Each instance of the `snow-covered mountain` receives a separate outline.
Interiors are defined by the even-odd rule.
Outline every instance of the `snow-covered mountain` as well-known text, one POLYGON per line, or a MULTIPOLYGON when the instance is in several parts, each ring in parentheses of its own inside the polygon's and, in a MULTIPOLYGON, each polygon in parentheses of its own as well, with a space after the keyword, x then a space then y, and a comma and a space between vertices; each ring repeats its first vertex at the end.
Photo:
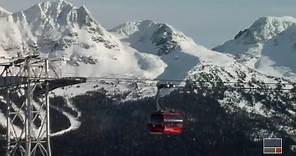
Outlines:
POLYGON ((233 40, 229 40, 222 45, 213 49, 222 52, 234 54, 239 61, 243 63, 252 68, 258 69, 258 71, 271 75, 278 76, 283 76, 295 79, 296 73, 295 63, 294 59, 296 58, 295 47, 295 40, 296 36, 295 31, 296 25, 296 19, 293 17, 262 17, 253 24, 248 28, 238 33, 233 40))
POLYGON ((184 42, 194 42, 190 38, 186 37, 183 33, 176 31, 172 26, 162 23, 157 23, 150 20, 143 20, 145 21, 132 22, 128 22, 120 25, 110 30, 112 32, 118 33, 118 35, 122 40, 127 42, 131 44, 131 46, 141 51, 151 52, 156 55, 163 55, 168 54, 172 52, 182 50, 180 44, 184 42))
POLYGON ((24 49, 38 49, 43 57, 64 57, 66 61, 62 65, 56 64, 55 66, 63 69, 62 76, 104 76, 117 75, 123 77, 132 74, 132 76, 155 78, 162 72, 165 66, 163 62, 153 55, 145 54, 139 54, 135 51, 126 50, 125 46, 121 45, 120 41, 110 33, 103 28, 92 16, 85 6, 75 7, 67 1, 60 0, 58 1, 49 1, 37 4, 28 9, 0 19, 1 21, 0 31, 6 33, 1 33, 0 44, 0 51, 5 55, 15 56, 16 54, 24 49), (147 65, 145 69, 138 67, 142 64, 147 65))
POLYGON ((195 66, 201 64, 213 64, 220 65, 224 64, 228 62, 233 62, 234 60, 232 57, 219 53, 209 50, 202 46, 197 44, 189 37, 178 31, 171 26, 167 24, 154 22, 150 20, 145 20, 141 21, 135 22, 130 22, 122 24, 112 29, 113 34, 120 38, 123 44, 131 47, 142 53, 147 53, 155 55, 160 57, 167 65, 166 69, 158 78, 179 79, 185 79, 187 76, 189 71, 195 66))

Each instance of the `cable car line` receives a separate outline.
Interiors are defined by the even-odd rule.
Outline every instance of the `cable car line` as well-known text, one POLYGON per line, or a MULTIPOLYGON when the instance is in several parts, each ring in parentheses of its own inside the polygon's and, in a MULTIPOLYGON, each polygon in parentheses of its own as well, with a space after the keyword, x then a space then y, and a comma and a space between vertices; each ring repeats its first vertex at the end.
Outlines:
MULTIPOLYGON (((174 84, 174 86, 170 88, 183 88, 186 86, 177 84, 181 82, 187 83, 185 82, 196 83, 193 89, 213 88, 216 86, 208 86, 212 83, 228 84, 230 85, 223 85, 226 87, 232 87, 227 89, 246 90, 295 90, 296 92, 296 83, 277 83, 271 82, 261 83, 261 85, 280 85, 284 86, 280 88, 276 88, 276 86, 270 87, 267 88, 266 86, 262 87, 237 87, 232 85, 235 84, 239 84, 243 85, 244 84, 248 84, 248 82, 237 82, 229 81, 231 82, 225 81, 203 81, 189 80, 159 79, 148 79, 128 78, 123 78, 97 77, 61 77, 64 78, 72 79, 79 78, 85 78, 87 83, 88 82, 96 82, 102 80, 111 81, 117 81, 130 82, 128 81, 134 82, 138 81, 147 82, 155 82, 169 84, 174 84), (178 83, 176 84, 173 83, 178 83)), ((54 80, 57 78, 44 78, 43 80, 41 77, 39 81, 50 80, 54 80)), ((11 83, 11 85, 18 85, 20 84, 15 84, 11 83)), ((34 81, 34 77, 32 77, 33 82, 34 81)))
MULTIPOLYGON (((110 80, 127 81, 140 81, 157 82, 209 82, 216 83, 233 84, 247 84, 248 82, 230 81, 210 81, 212 80, 204 81, 205 80, 199 81, 195 80, 183 79, 157 79, 139 78, 134 78, 116 77, 85 77, 89 80, 87 81, 98 80, 110 80)), ((295 85, 296 87, 296 82, 290 82, 292 83, 284 82, 286 83, 269 82, 263 82, 263 84, 270 84, 270 85, 274 84, 274 85, 278 84, 285 85, 295 85)))
MULTIPOLYGON (((124 78, 116 77, 118 78, 112 77, 114 78, 108 77, 87 77, 87 82, 89 82, 101 80, 105 80, 124 81, 135 81, 154 82, 165 83, 169 84, 175 82, 186 82, 202 84, 216 83, 229 84, 247 84, 250 82, 246 82, 222 81, 206 81, 188 80, 166 79, 149 79, 129 78, 124 78)), ((229 85, 226 86, 228 87, 233 87, 229 89, 233 89, 252 90, 296 90, 296 83, 293 82, 289 83, 288 82, 282 83, 268 82, 259 83, 262 85, 282 85, 283 87, 279 88, 270 88, 250 87, 237 87, 229 85), (288 87, 286 86, 291 86, 291 88, 283 88, 286 87, 288 87)), ((210 88, 212 87, 210 86, 203 86, 203 85, 198 87, 195 89, 210 88)), ((171 88, 184 88, 184 86, 175 85, 175 86, 171 88)))

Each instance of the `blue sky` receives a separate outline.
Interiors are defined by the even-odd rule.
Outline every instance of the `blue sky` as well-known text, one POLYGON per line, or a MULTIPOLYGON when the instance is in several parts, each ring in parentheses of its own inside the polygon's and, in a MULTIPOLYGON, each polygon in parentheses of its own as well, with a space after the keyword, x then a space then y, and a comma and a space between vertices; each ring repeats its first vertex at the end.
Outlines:
MULTIPOLYGON (((295 16, 296 12, 296 0, 68 0, 77 6, 84 5, 89 9, 99 22, 102 25, 108 29, 121 23, 128 21, 134 21, 142 19, 149 19, 161 22, 167 23, 191 37, 198 43, 210 48, 223 43, 227 40, 232 38, 241 30, 251 25, 257 18, 264 16, 295 16)), ((5 8, 11 11, 16 11, 25 9, 34 4, 43 1, 41 0, 0 0, 0 5, 5 8)))

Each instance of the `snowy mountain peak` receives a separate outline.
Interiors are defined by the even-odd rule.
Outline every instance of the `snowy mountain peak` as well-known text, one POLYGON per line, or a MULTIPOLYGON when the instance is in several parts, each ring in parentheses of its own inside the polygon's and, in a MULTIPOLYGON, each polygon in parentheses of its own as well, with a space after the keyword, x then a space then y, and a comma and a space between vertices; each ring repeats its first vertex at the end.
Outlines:
POLYGON ((57 0, 59 1, 48 1, 41 3, 35 5, 28 9, 23 12, 27 18, 28 23, 34 23, 38 22, 43 24, 47 22, 52 25, 56 24, 60 25, 77 24, 81 27, 86 25, 89 26, 93 23, 95 23, 95 21, 88 10, 84 5, 79 8, 74 7, 72 4, 66 1, 62 0, 57 0))
POLYGON ((166 24, 162 23, 157 23, 151 20, 139 20, 141 21, 131 22, 127 22, 120 25, 112 29, 111 31, 117 32, 122 34, 123 35, 130 35, 138 31, 151 31, 151 29, 156 29, 161 26, 165 26, 164 25, 173 29, 173 28, 166 24))
POLYGON ((10 13, 10 12, 0 6, 0 17, 7 16, 12 13, 10 13))
POLYGON ((1 45, 5 49, 12 51, 20 51, 23 43, 27 43, 31 47, 38 47, 39 50, 44 53, 54 53, 57 51, 62 51, 74 46, 75 45, 83 45, 83 47, 93 47, 97 44, 103 48, 112 49, 119 46, 118 40, 101 26, 92 16, 89 10, 84 6, 77 8, 67 1, 61 0, 56 1, 48 1, 37 4, 24 11, 17 12, 6 18, 9 20, 3 20, 3 25, 11 25, 9 26, 3 26, 1 31, 8 32, 12 32, 4 36, 0 41, 4 40, 1 45))
POLYGON ((39 7, 44 10, 49 10, 56 9, 57 12, 61 12, 61 11, 65 9, 63 8, 71 8, 75 7, 69 2, 64 0, 58 0, 54 1, 48 1, 42 2, 38 4, 37 4, 31 8, 38 7, 39 7))
POLYGON ((258 70, 263 73, 276 76, 283 76, 295 79, 296 71, 294 60, 296 55, 294 53, 296 45, 295 46, 296 33, 295 35, 296 17, 262 17, 253 23, 251 27, 242 31, 238 33, 234 39, 226 42, 222 45, 213 49, 221 52, 231 53, 236 55, 237 60, 245 64, 250 67, 258 70))
POLYGON ((85 5, 82 5, 81 8, 80 6, 78 10, 82 13, 84 13, 90 16, 91 14, 91 13, 85 5))
POLYGON ((132 46, 134 46, 138 48, 135 49, 139 49, 138 47, 149 47, 151 48, 142 49, 142 51, 154 51, 158 51, 159 56, 160 55, 167 54, 173 51, 180 50, 182 42, 184 42, 188 41, 192 42, 192 40, 184 35, 184 34, 178 31, 177 31, 171 26, 167 24, 163 23, 159 23, 149 20, 140 20, 142 21, 134 22, 128 22, 120 25, 112 29, 111 28, 111 32, 115 33, 122 38, 126 38, 131 42, 132 46), (154 49, 152 48, 150 47, 154 47, 154 49))
POLYGON ((296 19, 293 17, 285 16, 287 17, 262 17, 253 23, 251 27, 240 32, 236 35, 235 39, 242 40, 246 43, 252 44, 253 43, 264 42, 268 40, 285 30, 291 25, 292 25, 296 23, 296 19))
POLYGON ((61 0, 57 1, 48 1, 40 3, 37 4, 31 7, 24 12, 29 12, 42 13, 44 15, 50 15, 55 16, 59 15, 62 11, 69 10, 71 10, 73 7, 73 5, 66 1, 61 0))
POLYGON ((122 35, 131 35, 138 32, 145 33, 145 35, 149 34, 158 33, 160 32, 164 35, 170 35, 175 37, 177 36, 181 38, 186 38, 186 36, 182 33, 177 31, 171 26, 165 23, 158 23, 151 20, 139 20, 141 21, 133 22, 128 22, 120 25, 110 30, 113 32, 116 32, 121 34, 122 35))

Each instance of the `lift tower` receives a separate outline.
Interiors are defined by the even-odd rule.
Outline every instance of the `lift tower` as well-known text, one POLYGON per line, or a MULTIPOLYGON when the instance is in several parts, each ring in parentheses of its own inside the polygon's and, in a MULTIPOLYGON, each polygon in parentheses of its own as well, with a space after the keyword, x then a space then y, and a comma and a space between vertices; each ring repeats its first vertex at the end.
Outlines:
POLYGON ((6 156, 51 156, 50 135, 49 99, 48 94, 49 90, 48 83, 51 78, 49 76, 49 60, 40 58, 36 55, 29 55, 31 56, 14 58, 10 61, 6 63, 0 63, 0 69, 2 66, 2 72, 0 76, 0 86, 2 94, 4 95, 7 106, 6 118, 7 130, 6 138, 7 140, 7 149, 6 156), (40 93, 36 93, 38 89, 40 93))

